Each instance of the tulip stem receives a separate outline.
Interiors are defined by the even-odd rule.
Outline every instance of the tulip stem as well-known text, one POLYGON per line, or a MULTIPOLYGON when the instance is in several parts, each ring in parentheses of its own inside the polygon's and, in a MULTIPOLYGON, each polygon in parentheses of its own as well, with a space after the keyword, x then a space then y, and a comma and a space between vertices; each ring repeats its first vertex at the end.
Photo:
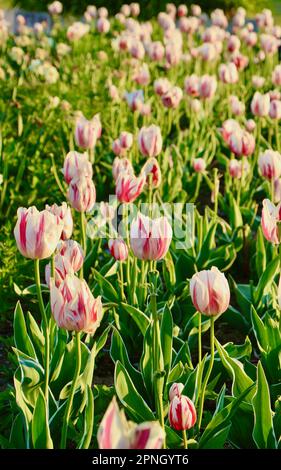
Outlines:
POLYGON ((214 318, 212 315, 210 318, 210 344, 211 350, 210 361, 209 365, 204 381, 203 380, 202 390, 199 403, 198 424, 198 430, 200 431, 203 413, 205 394, 206 389, 212 370, 214 362, 214 354, 215 350, 214 341, 214 318))
POLYGON ((51 257, 51 276, 54 280, 55 278, 55 253, 53 253, 51 257))
MULTIPOLYGON (((81 243, 83 251, 84 256, 84 260, 86 258, 86 254, 87 248, 86 241, 85 222, 85 216, 84 212, 80 212, 80 219, 81 237, 81 243)), ((82 277, 83 279, 83 264, 80 271, 82 277)))
POLYGON ((46 404, 46 408, 48 411, 48 395, 49 373, 49 358, 50 352, 49 333, 48 322, 46 313, 42 296, 40 280, 39 258, 34 260, 35 277, 36 289, 40 312, 42 317, 45 341, 44 344, 45 351, 44 358, 44 362, 45 360, 44 366, 45 372, 44 393, 46 404))
POLYGON ((122 301, 126 300, 126 298, 124 292, 124 283, 123 268, 123 264, 121 260, 119 263, 119 273, 120 277, 119 282, 120 286, 121 294, 122 301))
POLYGON ((183 430, 182 432, 184 445, 184 449, 187 449, 188 447, 187 435, 186 430, 183 430))
POLYGON ((63 421, 63 427, 62 432, 61 443, 60 448, 66 448, 67 436, 67 432, 73 404, 73 400, 81 367, 81 332, 75 332, 76 348, 76 361, 75 370, 67 403, 63 421))
POLYGON ((198 322, 198 359, 199 367, 200 369, 202 358, 202 321, 201 314, 202 313, 198 312, 199 317, 198 322))
POLYGON ((279 128, 278 119, 276 119, 275 122, 275 126, 276 140, 276 144, 277 150, 279 153, 281 149, 280 148, 279 130, 279 128))

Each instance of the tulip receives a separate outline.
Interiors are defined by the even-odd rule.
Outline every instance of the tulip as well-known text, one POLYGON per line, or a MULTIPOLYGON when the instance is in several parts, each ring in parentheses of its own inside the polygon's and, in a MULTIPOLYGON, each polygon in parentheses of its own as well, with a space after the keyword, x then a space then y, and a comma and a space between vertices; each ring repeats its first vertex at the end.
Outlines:
POLYGON ((208 75, 203 75, 200 80, 199 89, 199 93, 200 97, 204 99, 211 98, 213 97, 216 91, 217 86, 217 82, 216 77, 208 75))
POLYGON ((186 93, 190 96, 195 97, 199 96, 199 82, 200 80, 198 76, 194 74, 192 74, 192 75, 185 78, 184 87, 186 93))
POLYGON ((190 107, 193 112, 197 114, 202 110, 202 105, 200 100, 198 99, 192 99, 190 102, 190 107))
POLYGON ((252 119, 250 119, 246 121, 246 127, 247 131, 252 133, 252 131, 253 133, 256 127, 256 124, 254 120, 252 119))
POLYGON ((115 259, 116 260, 121 261, 125 261, 128 257, 128 248, 124 240, 120 239, 110 239, 108 242, 108 246, 111 254, 115 259))
MULTIPOLYGON (((73 276, 74 275, 74 271, 69 260, 65 257, 58 254, 57 256, 56 254, 54 261, 54 265, 55 283, 56 287, 59 287, 64 280, 65 280, 67 275, 73 276)), ((50 281, 52 276, 51 267, 51 263, 48 263, 45 268, 45 279, 46 283, 50 289, 50 281)))
POLYGON ((165 433, 157 421, 146 422, 138 425, 127 422, 124 412, 120 411, 115 396, 111 402, 106 411, 99 426, 97 436, 98 444, 100 449, 161 449, 165 439, 165 433))
POLYGON ((229 139, 229 144, 230 150, 238 156, 243 156, 241 155, 248 156, 252 154, 253 154, 255 147, 255 139, 253 135, 241 129, 232 133, 229 139))
POLYGON ((224 141, 228 144, 229 144, 230 138, 233 133, 241 130, 239 123, 235 120, 233 119, 229 119, 225 121, 224 122, 221 129, 219 129, 220 132, 224 141))
POLYGON ((144 187, 146 181, 144 176, 142 174, 138 177, 129 174, 122 171, 119 175, 116 181, 116 187, 115 192, 117 197, 120 202, 126 203, 130 203, 134 201, 141 193, 144 187))
POLYGON ((79 177, 71 180, 68 190, 67 195, 69 201, 74 209, 75 209, 79 212, 89 212, 93 209, 96 199, 96 191, 95 186, 92 180, 88 177, 79 177))
POLYGON ((239 51, 241 44, 240 40, 237 36, 233 35, 231 35, 228 40, 227 47, 228 52, 232 53, 237 52, 239 51))
POLYGON ((163 105, 168 108, 177 108, 182 98, 183 94, 181 88, 174 86, 169 89, 167 93, 166 93, 161 97, 163 105))
POLYGON ((175 383, 170 387, 169 394, 169 400, 172 401, 175 396, 180 397, 184 388, 184 385, 181 383, 175 383))
POLYGON ((280 202, 276 207, 269 199, 263 199, 263 205, 261 221, 261 225, 263 233, 266 239, 273 244, 280 244, 280 237, 278 227, 281 220, 281 206, 280 202))
POLYGON ((238 71, 235 64, 231 62, 227 64, 221 64, 219 67, 219 77, 222 82, 226 84, 233 84, 238 82, 239 78, 238 71))
POLYGON ((155 188, 159 187, 161 183, 161 171, 157 160, 153 157, 150 157, 144 165, 142 169, 141 174, 145 175, 147 184, 151 184, 155 188), (151 179, 150 177, 151 174, 151 179))
POLYGON ((190 429, 195 425, 197 418, 196 410, 193 402, 187 396, 183 395, 176 396, 173 397, 173 398, 170 404, 169 411, 169 421, 172 428, 178 431, 184 431, 190 429))
POLYGON ((119 139, 122 149, 127 150, 131 148, 133 143, 133 136, 131 133, 124 131, 122 132, 121 133, 119 139))
POLYGON ((143 90, 139 90, 129 93, 125 92, 124 96, 131 110, 134 111, 140 110, 143 104, 144 100, 143 90))
POLYGON ((130 234, 131 247, 134 254, 137 258, 144 260, 159 260, 164 258, 169 248, 172 238, 172 229, 166 217, 160 217, 153 220, 139 213, 136 219, 134 219, 131 225, 130 234))
POLYGON ((99 114, 97 114, 89 121, 82 115, 77 119, 75 131, 75 138, 76 144, 82 148, 87 149, 91 149, 95 147, 97 139, 100 138, 102 130, 99 114))
POLYGON ((101 297, 94 298, 85 280, 82 280, 75 276, 67 275, 59 287, 56 287, 54 280, 51 279, 50 284, 50 301, 52 314, 58 326, 64 329, 77 332, 82 331, 93 335, 99 326, 102 318, 102 308, 101 297))
POLYGON ((131 162, 126 158, 122 158, 116 157, 113 162, 112 169, 113 179, 114 177, 115 183, 121 173, 125 173, 132 176, 134 175, 134 171, 131 162))
POLYGON ((203 173, 205 171, 206 167, 206 163, 204 159, 202 158, 195 158, 193 162, 193 169, 198 173, 203 173))
POLYGON ((239 72, 243 70, 248 66, 249 62, 249 58, 246 56, 240 53, 236 53, 232 55, 231 60, 236 66, 239 72))
POLYGON ((270 98, 269 94, 264 94, 263 96, 260 92, 255 92, 251 104, 251 110, 254 115, 259 117, 268 116, 269 111, 270 107, 270 98))
POLYGON ((233 95, 229 98, 231 110, 232 112, 235 116, 239 116, 245 112, 245 104, 240 101, 239 100, 237 96, 233 96, 233 95))
POLYGON ((245 174, 246 173, 249 171, 249 165, 248 161, 246 161, 242 162, 235 159, 231 159, 228 167, 229 173, 232 178, 239 179, 242 177, 242 167, 245 174))
POLYGON ((156 94, 160 96, 160 97, 166 93, 167 93, 171 86, 171 85, 170 81, 166 78, 161 78, 154 81, 154 90, 156 94))
POLYGON ((182 4, 178 6, 177 13, 179 17, 183 17, 187 16, 188 10, 187 6, 184 4, 182 4))
POLYGON ((270 103, 270 107, 269 114, 270 118, 276 120, 280 120, 281 118, 281 101, 279 100, 272 100, 270 103))
POLYGON ((260 76, 254 75, 252 78, 252 83, 255 88, 261 88, 263 87, 265 82, 265 78, 260 76))
POLYGON ((272 73, 272 81, 273 85, 277 86, 281 86, 281 66, 280 64, 276 66, 275 67, 272 73))
POLYGON ((258 163, 260 171, 263 177, 264 177, 269 180, 274 180, 280 177, 281 175, 281 155, 279 152, 271 150, 266 150, 265 152, 260 154, 259 156, 258 163))
POLYGON ((14 234, 19 251, 24 256, 31 259, 44 259, 50 257, 54 252, 60 240, 63 228, 63 222, 59 217, 46 210, 39 212, 35 206, 27 208, 19 208, 17 212, 17 222, 14 230, 14 234))
POLYGON ((82 248, 80 244, 77 242, 73 240, 67 240, 60 242, 57 248, 58 252, 58 255, 62 256, 69 261, 70 264, 74 272, 78 272, 81 268, 83 264, 84 260, 84 253, 82 248))
POLYGON ((151 60, 156 61, 161 61, 164 57, 165 53, 165 49, 163 45, 160 41, 155 41, 150 44, 148 50, 148 54, 151 60))
POLYGON ((110 23, 108 19, 103 17, 99 18, 97 21, 96 27, 97 25, 97 31, 100 33, 108 33, 110 29, 110 23))
POLYGON ((68 239, 71 237, 73 230, 73 220, 71 212, 71 209, 67 206, 66 202, 63 202, 61 206, 56 205, 58 204, 53 204, 52 206, 46 205, 46 210, 49 210, 48 211, 56 216, 58 216, 63 223, 63 228, 61 236, 61 239, 64 240, 68 239))
POLYGON ((145 54, 145 50, 143 45, 141 41, 136 39, 134 39, 130 47, 130 52, 132 56, 133 57, 137 59, 141 60, 144 58, 145 54))
POLYGON ((148 127, 142 127, 139 132, 138 139, 138 143, 140 151, 144 156, 155 157, 159 155, 162 149, 162 140, 161 131, 159 127, 155 125, 152 125, 148 127))
POLYGON ((142 66, 133 77, 133 80, 139 85, 145 86, 146 85, 150 82, 150 73, 147 64, 143 64, 142 66))
POLYGON ((114 140, 112 144, 112 149, 115 155, 118 156, 124 153, 124 151, 121 146, 119 138, 115 140, 114 140))
POLYGON ((64 166, 62 171, 64 175, 64 178, 67 184, 70 184, 71 180, 78 177, 87 177, 92 178, 93 172, 92 166, 89 161, 87 153, 81 153, 74 151, 70 151, 66 156, 64 162, 64 166))
POLYGON ((48 10, 51 15, 58 15, 62 13, 63 7, 62 3, 59 1, 54 1, 48 6, 48 10))
POLYGON ((195 4, 191 5, 191 12, 193 16, 198 16, 198 18, 201 14, 201 7, 199 5, 195 4))
POLYGON ((193 304, 198 311, 208 316, 215 316, 221 314, 226 311, 229 305, 230 297, 230 293, 229 286, 224 274, 219 271, 216 267, 212 267, 211 270, 204 270, 194 274, 190 282, 190 292, 193 304))

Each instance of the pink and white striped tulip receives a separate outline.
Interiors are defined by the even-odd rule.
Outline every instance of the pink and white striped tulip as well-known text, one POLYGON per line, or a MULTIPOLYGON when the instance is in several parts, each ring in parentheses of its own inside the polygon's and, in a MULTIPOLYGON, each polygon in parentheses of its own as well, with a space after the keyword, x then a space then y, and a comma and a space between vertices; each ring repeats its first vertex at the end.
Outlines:
POLYGON ((111 254, 115 259, 116 260, 121 261, 125 261, 128 257, 128 249, 127 245, 123 239, 122 239, 116 238, 118 239, 110 239, 108 242, 108 246, 111 254))
POLYGON ((131 148, 133 144, 133 134, 129 132, 123 131, 122 133, 121 131, 119 138, 120 144, 122 148, 122 149, 127 150, 131 148))
POLYGON ((78 272, 81 268, 84 262, 84 255, 83 250, 81 246, 77 241, 73 240, 66 240, 61 242, 60 242, 57 248, 58 252, 58 254, 68 260, 74 272, 78 272))
POLYGON ((235 159, 231 159, 233 160, 230 160, 228 168, 230 176, 235 179, 240 179, 242 176, 242 167, 245 175, 246 174, 250 171, 249 170, 250 166, 247 160, 243 162, 235 159))
POLYGON ((231 111, 235 116, 239 116, 245 113, 245 104, 239 100, 237 96, 233 95, 232 94, 229 98, 229 100, 231 111))
POLYGON ((202 99, 208 99, 212 98, 215 94, 217 87, 217 81, 215 76, 205 75, 203 75, 200 80, 199 87, 199 94, 202 99))
POLYGON ((237 132, 241 130, 239 123, 235 120, 233 119, 229 119, 225 121, 224 121, 222 125, 222 128, 219 129, 221 135, 224 141, 228 144, 231 136, 234 132, 237 132))
POLYGON ((175 395, 170 404, 169 411, 169 421, 172 428, 178 431, 182 431, 190 429, 196 424, 197 416, 195 406, 191 399, 184 395, 175 395))
MULTIPOLYGON (((65 279, 67 275, 73 276, 74 275, 74 271, 69 260, 65 257, 60 255, 61 254, 57 254, 54 261, 55 263, 55 284, 58 288, 65 279)), ((48 263, 45 268, 45 279, 46 283, 50 289, 50 280, 52 276, 51 271, 51 263, 48 263)))
POLYGON ((190 292, 192 301, 197 311, 208 316, 215 316, 221 314, 227 310, 230 300, 230 291, 227 279, 224 274, 219 271, 217 267, 212 267, 211 270, 204 270, 194 274, 190 281, 190 292))
POLYGON ((146 181, 149 185, 151 179, 151 183, 154 188, 155 188, 159 187, 161 183, 161 172, 160 167, 156 158, 152 157, 147 160, 147 161, 144 165, 141 171, 141 174, 145 175, 146 179, 146 181))
POLYGON ((93 174, 92 164, 89 162, 89 158, 87 153, 81 153, 74 151, 70 151, 66 156, 64 162, 64 166, 62 170, 66 183, 69 184, 73 178, 82 177, 87 177, 92 178, 93 174))
POLYGON ((220 64, 218 72, 219 74, 219 78, 223 83, 228 84, 233 84, 238 82, 239 78, 238 71, 235 64, 231 62, 227 64, 220 64))
POLYGON ((123 173, 133 176, 134 175, 134 171, 130 160, 126 158, 122 158, 116 157, 113 162, 112 169, 113 179, 114 177, 115 182, 116 182, 120 174, 123 173))
POLYGON ((63 228, 61 236, 61 239, 64 240, 71 238, 71 237, 73 230, 73 220, 70 207, 67 206, 66 202, 63 202, 61 206, 56 205, 58 204, 53 204, 52 206, 46 205, 46 210, 49 210, 48 211, 56 216, 58 216, 63 223, 63 228))
POLYGON ((202 158, 195 158, 193 162, 193 169, 198 173, 203 173, 205 171, 206 167, 206 163, 204 159, 202 158))
POLYGON ((239 37, 235 35, 232 35, 228 38, 227 47, 228 52, 232 53, 237 52, 239 51, 241 44, 239 37))
POLYGON ((100 449, 161 449, 165 438, 165 433, 160 425, 157 421, 145 422, 138 425, 127 421, 124 411, 120 411, 115 396, 111 402, 106 411, 99 426, 97 435, 98 445, 100 449))
POLYGON ((253 76, 252 77, 252 83, 253 87, 259 89, 257 88, 261 88, 263 87, 265 82, 265 78, 261 76, 255 75, 253 76))
POLYGON ((85 280, 82 280, 75 276, 67 275, 58 288, 57 288, 53 279, 50 280, 50 301, 52 314, 56 322, 59 327, 71 331, 82 331, 93 335, 99 326, 103 315, 101 297, 94 298, 85 280))
POLYGON ((264 199, 263 204, 261 220, 261 225, 263 233, 266 239, 273 244, 280 244, 280 236, 278 226, 281 220, 281 202, 276 206, 268 199, 264 199))
POLYGON ((270 103, 270 107, 269 114, 270 118, 276 120, 280 120, 281 118, 281 101, 279 100, 272 100, 270 103))
POLYGON ((171 85, 170 81, 166 78, 160 78, 154 81, 154 90, 157 95, 161 97, 163 95, 168 92, 171 87, 171 85))
POLYGON ((229 139, 229 145, 230 149, 235 155, 240 156, 248 156, 252 155, 255 149, 255 140, 254 136, 246 131, 243 131, 242 129, 232 133, 229 139))
POLYGON ((51 15, 57 15, 61 14, 63 10, 63 6, 61 2, 59 1, 55 1, 48 5, 48 10, 51 15))
POLYGON ((181 88, 180 88, 176 86, 172 86, 161 98, 163 105, 168 108, 176 108, 178 107, 183 96, 183 92, 182 92, 181 88))
POLYGON ((177 13, 179 17, 182 17, 187 16, 188 10, 187 6, 185 4, 181 4, 178 6, 177 13))
POLYGON ((82 148, 87 149, 91 149, 95 147, 97 141, 100 137, 102 132, 101 122, 100 119, 99 114, 96 114, 91 120, 87 120, 83 115, 78 117, 76 122, 75 135, 75 140, 77 145, 82 148))
POLYGON ((139 213, 136 218, 132 222, 130 230, 130 237, 131 247, 134 254, 138 259, 147 260, 159 260, 164 258, 169 248, 172 238, 172 229, 166 217, 160 217, 153 220, 143 214, 139 213))
POLYGON ((268 93, 263 95, 259 92, 255 92, 251 104, 251 110, 254 115, 257 116, 261 117, 268 116, 270 107, 270 97, 268 93))
POLYGON ((281 154, 278 152, 269 149, 259 155, 258 162, 260 172, 263 177, 269 180, 276 179, 280 177, 281 175, 281 154))
POLYGON ((200 79, 197 75, 193 74, 192 75, 185 78, 184 85, 185 92, 190 96, 195 97, 199 96, 199 85, 200 79))
POLYGON ((95 186, 91 178, 85 177, 81 177, 79 178, 75 178, 71 180, 68 190, 67 195, 69 201, 72 207, 79 212, 90 212, 93 208, 96 201, 96 191, 95 186))
POLYGON ((162 138, 161 131, 159 127, 155 125, 152 125, 148 127, 142 127, 139 132, 138 139, 138 143, 140 152, 145 156, 151 157, 155 157, 159 155, 162 149, 162 138))
POLYGON ((175 383, 170 387, 169 394, 169 400, 172 401, 175 396, 181 396, 182 392, 184 388, 184 385, 181 383, 175 383))
POLYGON ((96 25, 98 33, 108 33, 110 29, 110 23, 108 19, 103 17, 100 17, 97 21, 96 25))
POLYGON ((256 124, 254 120, 252 119, 250 119, 246 121, 246 127, 247 131, 252 133, 253 132, 254 132, 256 128, 256 124))
POLYGON ((17 212, 17 222, 14 229, 14 234, 19 252, 25 257, 32 259, 44 259, 50 257, 54 252, 61 238, 63 227, 63 223, 61 219, 47 210, 44 210, 39 212, 35 206, 32 206, 28 208, 19 208, 17 212))
POLYGON ((115 193, 119 201, 125 203, 131 203, 140 195, 143 190, 146 181, 145 176, 141 175, 138 177, 123 172, 119 174, 116 182, 116 186, 115 193))
POLYGON ((273 85, 277 86, 281 86, 281 66, 279 63, 274 69, 272 73, 272 81, 273 85))

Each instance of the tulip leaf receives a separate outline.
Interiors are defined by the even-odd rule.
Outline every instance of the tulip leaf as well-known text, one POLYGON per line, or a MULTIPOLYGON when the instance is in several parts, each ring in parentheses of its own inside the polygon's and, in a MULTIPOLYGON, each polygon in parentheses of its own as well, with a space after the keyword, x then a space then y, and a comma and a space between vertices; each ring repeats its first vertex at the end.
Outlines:
POLYGON ((166 382, 168 375, 170 371, 172 359, 172 353, 173 331, 173 320, 171 312, 168 306, 166 304, 165 306, 161 322, 161 327, 160 332, 162 352, 163 356, 165 375, 165 382, 166 382))
POLYGON ((207 231, 207 234, 203 242, 202 247, 199 254, 197 258, 197 264, 200 269, 203 269, 208 261, 210 254, 211 251, 214 247, 215 235, 217 227, 217 223, 214 223, 211 228, 207 231))
POLYGON ((268 264, 265 270, 262 274, 260 278, 259 282, 254 291, 254 296, 255 304, 258 305, 263 295, 266 295, 272 287, 272 283, 279 269, 279 260, 280 259, 276 258, 269 263, 268 264))
POLYGON ((122 307, 128 313, 129 313, 139 328, 143 336, 144 335, 150 323, 150 319, 140 310, 137 308, 127 304, 123 303, 121 303, 122 307))
POLYGON ((114 302, 119 302, 119 296, 117 292, 113 286, 110 281, 100 274, 96 269, 92 269, 95 278, 98 284, 101 291, 102 295, 107 301, 114 302))
POLYGON ((260 361, 257 367, 257 383, 256 392, 252 400, 254 412, 255 420, 253 432, 253 438, 256 444, 259 449, 277 449, 277 444, 274 432, 272 414, 270 401, 270 397, 269 388, 263 368, 260 361))
POLYGON ((15 309, 14 316, 14 339, 16 348, 34 359, 37 359, 34 347, 32 342, 29 336, 27 331, 26 324, 23 312, 21 306, 20 302, 18 301, 15 309))
POLYGON ((84 416, 84 426, 83 435, 80 442, 78 446, 79 449, 88 449, 90 445, 92 437, 93 432, 94 418, 94 398, 93 393, 91 388, 88 384, 86 390, 86 404, 84 416))
POLYGON ((34 449, 53 449, 53 443, 50 434, 49 426, 48 422, 47 415, 46 403, 45 398, 41 390, 40 390, 34 411, 32 422, 32 441, 34 449))
POLYGON ((142 397, 137 391, 128 373, 123 365, 117 360, 115 368, 115 386, 118 397, 122 403, 126 408, 132 417, 138 422, 148 421, 155 420, 154 414, 150 409, 142 397))

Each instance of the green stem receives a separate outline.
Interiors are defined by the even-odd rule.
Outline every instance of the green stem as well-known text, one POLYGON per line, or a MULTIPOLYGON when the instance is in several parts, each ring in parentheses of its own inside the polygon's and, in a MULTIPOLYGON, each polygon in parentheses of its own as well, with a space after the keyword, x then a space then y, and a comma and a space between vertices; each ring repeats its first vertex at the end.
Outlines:
POLYGON ((184 449, 187 449, 188 447, 187 435, 186 430, 183 430, 182 432, 184 444, 184 449))
POLYGON ((275 122, 275 126, 276 142, 276 146, 279 153, 280 151, 280 143, 279 132, 279 128, 278 119, 276 119, 275 122))
POLYGON ((205 378, 203 382, 202 390, 200 398, 199 406, 198 421, 198 428, 200 432, 203 413, 205 394, 206 389, 212 370, 214 362, 214 353, 215 349, 214 342, 214 318, 212 315, 210 318, 210 344, 211 350, 210 361, 208 369, 205 378))
POLYGON ((119 263, 119 273, 120 277, 119 282, 120 286, 121 294, 122 301, 126 301, 126 298, 124 292, 124 283, 123 268, 123 264, 121 260, 119 263))
POLYGON ((202 321, 201 314, 202 313, 198 312, 199 317, 198 324, 198 359, 199 367, 200 369, 202 358, 202 321))
POLYGON ((81 332, 75 332, 76 346, 76 362, 74 376, 72 382, 69 396, 63 420, 63 427, 62 432, 61 443, 60 448, 66 448, 67 436, 67 432, 73 404, 73 400, 81 367, 81 332))
POLYGON ((34 259, 35 278, 36 288, 39 307, 43 323, 44 335, 45 340, 44 345, 45 350, 44 353, 44 362, 45 360, 44 366, 45 370, 44 393, 46 405, 48 411, 48 402, 49 402, 48 398, 49 370, 49 359, 50 351, 49 334, 48 321, 46 313, 42 296, 40 278, 39 259, 34 259))
MULTIPOLYGON (((81 243, 84 255, 84 258, 86 258, 86 250, 87 252, 86 240, 85 221, 85 216, 84 212, 80 212, 80 221, 81 239, 81 243)), ((80 271, 80 277, 83 278, 83 264, 80 271)))

